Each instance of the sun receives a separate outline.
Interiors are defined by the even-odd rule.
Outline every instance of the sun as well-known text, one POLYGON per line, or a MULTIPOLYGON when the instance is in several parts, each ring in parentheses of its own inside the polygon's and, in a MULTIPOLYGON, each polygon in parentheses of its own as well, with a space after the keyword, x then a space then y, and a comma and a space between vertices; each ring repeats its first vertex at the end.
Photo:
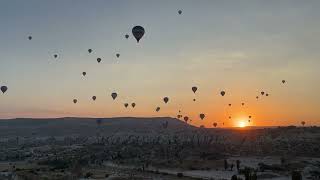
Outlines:
POLYGON ((239 121, 238 123, 238 127, 242 128, 246 127, 246 123, 243 121, 239 121))

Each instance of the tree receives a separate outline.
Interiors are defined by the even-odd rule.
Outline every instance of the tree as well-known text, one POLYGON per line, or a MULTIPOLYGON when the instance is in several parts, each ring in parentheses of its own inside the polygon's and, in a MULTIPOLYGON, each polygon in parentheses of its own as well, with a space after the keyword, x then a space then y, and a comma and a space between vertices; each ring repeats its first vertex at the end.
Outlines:
POLYGON ((226 159, 224 161, 224 169, 227 170, 228 168, 228 163, 226 159))
POLYGON ((236 165, 238 172, 240 168, 240 166, 241 161, 240 160, 236 160, 236 165))
POLYGON ((293 171, 292 174, 292 180, 302 180, 302 176, 300 172, 298 171, 293 171))

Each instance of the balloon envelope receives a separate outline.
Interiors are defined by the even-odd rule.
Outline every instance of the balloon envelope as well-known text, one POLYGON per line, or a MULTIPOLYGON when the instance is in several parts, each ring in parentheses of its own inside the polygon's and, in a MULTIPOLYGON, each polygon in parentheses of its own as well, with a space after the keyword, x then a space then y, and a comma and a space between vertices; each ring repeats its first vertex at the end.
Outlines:
POLYGON ((138 43, 140 40, 143 36, 145 32, 144 28, 141 26, 135 26, 134 28, 133 26, 132 33, 133 35, 137 41, 138 43))
POLYGON ((160 107, 157 107, 156 110, 157 112, 160 111, 160 107))
POLYGON ((112 93, 111 96, 113 99, 114 101, 116 99, 117 95, 117 93, 112 93))
POLYGON ((94 96, 91 98, 95 101, 96 100, 96 96, 94 96))
POLYGON ((88 52, 91 53, 92 51, 92 49, 88 49, 88 52))
POLYGON ((73 102, 75 105, 77 103, 77 99, 74 99, 73 102))
POLYGON ((201 113, 203 114, 200 114, 199 116, 201 119, 202 121, 205 117, 205 114, 201 113))
POLYGON ((222 97, 223 96, 225 95, 225 91, 221 91, 220 93, 222 97))
POLYGON ((1 86, 1 88, 0 88, 3 94, 4 93, 8 90, 8 87, 6 86, 1 86))
POLYGON ((86 76, 86 72, 83 72, 82 75, 85 76, 86 76))
POLYGON ((97 58, 97 62, 100 63, 101 62, 101 58, 97 58))
POLYGON ((178 13, 181 14, 182 14, 182 10, 178 10, 178 13))
POLYGON ((129 104, 128 103, 124 103, 124 106, 127 108, 129 104))
POLYGON ((128 39, 129 37, 128 33, 127 35, 126 33, 125 38, 128 39))
POLYGON ((31 40, 32 40, 32 36, 28 36, 28 39, 31 40))
POLYGON ((192 90, 195 94, 198 88, 194 86, 193 88, 192 86, 192 90))
POLYGON ((116 57, 119 58, 120 56, 119 52, 118 54, 117 52, 116 57))
POLYGON ((134 108, 136 105, 137 104, 133 103, 130 105, 134 108))
POLYGON ((165 103, 168 103, 169 99, 168 97, 164 97, 163 100, 165 103))

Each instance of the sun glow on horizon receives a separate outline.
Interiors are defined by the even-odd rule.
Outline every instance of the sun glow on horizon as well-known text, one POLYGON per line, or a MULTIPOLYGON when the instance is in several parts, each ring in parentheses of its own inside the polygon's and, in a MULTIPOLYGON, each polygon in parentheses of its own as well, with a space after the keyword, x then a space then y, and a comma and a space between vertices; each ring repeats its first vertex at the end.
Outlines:
POLYGON ((242 128, 246 127, 246 125, 245 121, 241 120, 238 122, 238 127, 242 128))

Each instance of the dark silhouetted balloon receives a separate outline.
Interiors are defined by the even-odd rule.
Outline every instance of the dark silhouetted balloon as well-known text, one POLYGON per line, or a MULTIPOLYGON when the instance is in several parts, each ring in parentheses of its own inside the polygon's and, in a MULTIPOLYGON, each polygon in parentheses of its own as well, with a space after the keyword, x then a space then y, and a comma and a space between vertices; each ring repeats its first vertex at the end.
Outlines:
POLYGON ((28 36, 28 39, 31 40, 32 40, 32 36, 28 36))
POLYGON ((140 26, 135 26, 134 28, 133 26, 132 33, 133 35, 136 39, 139 44, 140 39, 143 37, 143 36, 145 32, 144 28, 140 26))
POLYGON ((127 108, 129 104, 128 103, 124 103, 124 106, 127 108))
POLYGON ((168 103, 169 99, 168 97, 164 97, 163 100, 165 103, 168 103))
POLYGON ((85 76, 86 76, 86 72, 82 72, 82 75, 85 76))
POLYGON ((260 98, 258 97, 260 96, 256 96, 256 99, 260 98))
POLYGON ((8 90, 8 87, 6 86, 1 86, 0 88, 3 94, 4 93, 8 90))
POLYGON ((230 106, 233 104, 228 104, 230 106))
POLYGON ((53 58, 58 58, 58 55, 56 54, 52 55, 55 57, 53 58))
POLYGON ((214 125, 212 126, 217 127, 218 124, 216 122, 212 124, 214 125))
POLYGON ((196 99, 193 99, 193 101, 196 101, 196 99))
POLYGON ((157 112, 160 111, 160 107, 157 107, 156 110, 157 112))
POLYGON ((268 92, 267 94, 266 92, 266 96, 269 96, 268 92))
POLYGON ((127 35, 126 33, 125 38, 128 39, 129 37, 128 33, 127 35))
POLYGON ((303 126, 307 123, 305 121, 301 121, 302 126, 303 126))
POLYGON ((248 117, 251 118, 251 116, 248 117))
POLYGON ((225 95, 225 91, 221 91, 220 93, 222 97, 223 96, 225 95))
POLYGON ((199 116, 201 119, 202 121, 205 117, 205 114, 201 113, 203 114, 200 114, 199 116))
POLYGON ((198 88, 195 86, 193 88, 192 86, 192 90, 195 94, 198 88))
POLYGON ((262 91, 261 94, 262 96, 266 93, 262 91))
POLYGON ((119 58, 120 56, 119 52, 118 54, 117 52, 116 57, 119 58))
POLYGON ((229 119, 231 119, 231 116, 229 116, 229 119))
POLYGON ((244 103, 242 103, 242 106, 244 106, 244 103))
POLYGON ((182 10, 178 10, 178 14, 182 15, 180 14, 182 14, 182 10))
POLYGON ((250 123, 251 121, 249 118, 248 122, 250 123))
POLYGON ((73 99, 73 103, 76 104, 77 103, 77 99, 73 99))
POLYGON ((283 85, 285 83, 287 82, 284 80, 282 80, 283 85))
POLYGON ((130 105, 134 108, 136 105, 137 104, 133 103, 130 105))
POLYGON ((88 49, 88 52, 91 53, 92 53, 92 49, 88 49))
POLYGON ((185 116, 184 119, 185 122, 188 122, 189 118, 188 116, 185 116))
POLYGON ((113 99, 114 101, 116 99, 118 95, 116 94, 118 93, 112 93, 111 96, 113 99))
POLYGON ((97 62, 100 63, 101 62, 101 58, 97 58, 97 62))
POLYGON ((91 98, 95 101, 96 100, 96 96, 94 96, 91 98))

